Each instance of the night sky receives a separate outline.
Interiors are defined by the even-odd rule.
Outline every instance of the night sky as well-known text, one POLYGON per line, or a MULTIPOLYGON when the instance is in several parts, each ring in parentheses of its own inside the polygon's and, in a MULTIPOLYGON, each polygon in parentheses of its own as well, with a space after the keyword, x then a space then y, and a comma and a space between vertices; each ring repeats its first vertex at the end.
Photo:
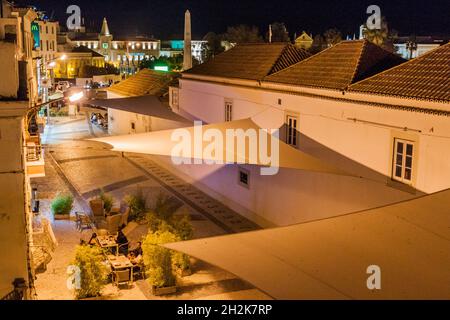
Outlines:
POLYGON ((209 31, 220 33, 224 32, 227 26, 242 24, 256 25, 265 33, 268 24, 275 21, 284 22, 291 34, 304 30, 315 34, 336 26, 345 35, 358 34, 360 25, 367 19, 366 8, 373 3, 379 5, 391 28, 399 31, 399 35, 426 35, 433 34, 446 36, 450 34, 450 0, 340 0, 286 0, 282 1, 234 0, 131 0, 115 1, 93 0, 21 0, 17 3, 32 4, 62 22, 67 21, 66 9, 69 4, 80 5, 86 25, 94 27, 94 31, 100 31, 102 17, 107 17, 111 32, 115 35, 153 35, 161 39, 182 35, 184 14, 185 9, 191 10, 194 38, 201 38, 209 31))

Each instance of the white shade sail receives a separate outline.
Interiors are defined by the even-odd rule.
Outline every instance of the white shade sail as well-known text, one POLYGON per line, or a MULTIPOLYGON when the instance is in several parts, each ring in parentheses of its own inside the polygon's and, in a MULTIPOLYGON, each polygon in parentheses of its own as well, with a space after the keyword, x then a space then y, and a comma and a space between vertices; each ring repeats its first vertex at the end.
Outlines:
POLYGON ((197 127, 191 127, 145 133, 141 134, 117 136, 91 139, 111 145, 115 151, 168 156, 173 156, 173 151, 177 149, 181 140, 173 139, 182 135, 192 137, 187 146, 188 152, 183 154, 180 158, 187 158, 216 161, 223 163, 234 163, 267 166, 275 163, 272 161, 268 162, 259 155, 261 153, 275 159, 277 154, 278 167, 305 170, 317 172, 344 175, 351 175, 327 163, 290 146, 263 130, 250 119, 246 119, 228 122, 202 126, 202 133, 208 132, 223 137, 223 146, 217 148, 215 152, 208 152, 211 142, 217 142, 218 138, 207 141, 201 141, 196 144, 195 137, 203 136, 196 134, 197 127), (242 129, 242 138, 245 132, 256 132, 257 136, 262 135, 267 143, 267 149, 262 143, 263 139, 256 139, 253 145, 248 138, 243 149, 238 148, 239 142, 237 137, 231 138, 232 144, 225 143, 228 130, 238 130, 242 129), (278 142, 279 151, 276 150, 275 142, 278 142))
POLYGON ((286 227, 169 244, 164 246, 187 254, 222 268, 249 282, 265 293, 276 299, 450 299, 450 189, 438 193, 391 205, 343 216, 286 227), (381 290, 368 290, 367 281, 370 276, 366 271, 369 266, 380 266, 381 290))
POLYGON ((175 113, 161 101, 159 97, 152 95, 110 99, 98 99, 90 100, 88 103, 93 106, 97 106, 119 110, 144 115, 151 116, 163 119, 180 122, 184 123, 184 122, 188 123, 188 120, 175 113))

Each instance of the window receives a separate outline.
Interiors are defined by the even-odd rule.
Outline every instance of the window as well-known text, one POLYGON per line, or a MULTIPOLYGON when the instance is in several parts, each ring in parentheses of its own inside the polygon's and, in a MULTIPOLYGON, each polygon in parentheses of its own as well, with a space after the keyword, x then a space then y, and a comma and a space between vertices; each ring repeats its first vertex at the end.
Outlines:
POLYGON ((177 108, 178 110, 179 106, 179 100, 178 89, 174 88, 172 90, 172 107, 177 108))
POLYGON ((108 43, 103 43, 102 45, 103 49, 108 49, 109 46, 108 43))
POLYGON ((395 139, 394 148, 393 171, 393 179, 405 183, 410 184, 412 183, 413 169, 414 142, 400 139, 395 139))
POLYGON ((282 99, 278 99, 278 105, 282 105, 282 99))
POLYGON ((233 108, 233 101, 231 100, 225 100, 225 122, 229 122, 233 120, 232 114, 233 108))
POLYGON ((298 140, 297 135, 298 137, 297 131, 298 121, 297 117, 289 115, 287 116, 286 125, 286 143, 292 146, 297 147, 298 140))
POLYGON ((134 133, 135 133, 136 128, 135 123, 136 122, 131 122, 131 132, 134 133))
POLYGON ((242 186, 248 188, 250 187, 250 172, 247 170, 243 168, 239 168, 238 174, 238 184, 242 186))

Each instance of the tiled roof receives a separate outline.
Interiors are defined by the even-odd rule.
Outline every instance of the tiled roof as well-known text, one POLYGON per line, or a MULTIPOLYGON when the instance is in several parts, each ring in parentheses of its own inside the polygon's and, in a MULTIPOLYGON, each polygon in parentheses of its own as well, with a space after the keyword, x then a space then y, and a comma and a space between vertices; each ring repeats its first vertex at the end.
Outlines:
POLYGON ((405 60, 365 40, 357 41, 344 41, 315 55, 279 72, 273 74, 265 78, 265 81, 289 84, 293 85, 324 88, 343 90, 353 83, 404 62, 405 60))
POLYGON ((75 53, 89 53, 93 56, 91 57, 102 57, 104 56, 95 51, 85 46, 80 46, 72 49, 72 52, 75 53))
POLYGON ((310 56, 309 53, 290 44, 281 43, 271 44, 241 44, 219 55, 207 62, 184 72, 186 74, 200 75, 221 77, 234 78, 253 80, 261 80, 266 76, 290 66, 310 56))
POLYGON ((401 65, 376 75, 372 77, 350 86, 349 90, 359 92, 421 99, 443 101, 450 101, 450 42, 426 54, 401 65))
POLYGON ((169 84, 173 82, 176 76, 174 74, 156 71, 148 69, 144 69, 135 75, 109 88, 108 90, 115 93, 125 96, 132 96, 153 95, 160 96, 168 91, 169 84))

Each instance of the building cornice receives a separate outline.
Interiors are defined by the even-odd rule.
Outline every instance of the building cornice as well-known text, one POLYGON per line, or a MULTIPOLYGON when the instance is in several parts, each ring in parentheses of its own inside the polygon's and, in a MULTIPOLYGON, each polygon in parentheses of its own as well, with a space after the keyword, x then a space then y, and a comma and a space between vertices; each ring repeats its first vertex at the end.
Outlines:
POLYGON ((336 90, 321 88, 295 86, 263 81, 228 78, 188 74, 183 74, 181 81, 198 81, 223 85, 254 89, 293 95, 303 96, 312 98, 330 100, 376 107, 388 109, 399 110, 442 116, 450 116, 450 102, 425 100, 420 99, 363 93, 351 92, 344 90, 336 90))

